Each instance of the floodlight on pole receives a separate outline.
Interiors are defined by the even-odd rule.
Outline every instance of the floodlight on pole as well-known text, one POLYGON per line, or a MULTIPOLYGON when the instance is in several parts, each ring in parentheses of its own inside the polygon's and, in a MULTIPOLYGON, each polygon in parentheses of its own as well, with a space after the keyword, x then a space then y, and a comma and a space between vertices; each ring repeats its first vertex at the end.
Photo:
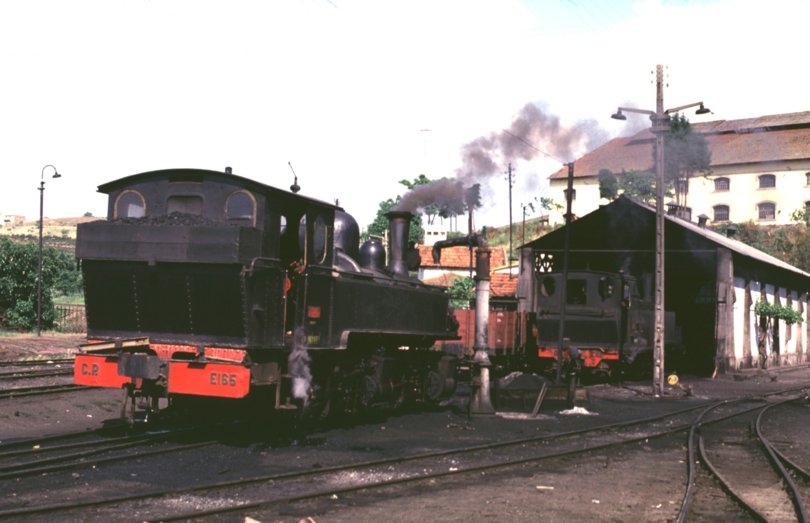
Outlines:
POLYGON ((705 107, 704 102, 697 102, 684 105, 665 110, 663 106, 663 66, 659 64, 656 68, 656 111, 621 107, 610 117, 619 120, 626 120, 625 112, 636 113, 648 115, 652 123, 651 130, 655 137, 656 151, 655 163, 656 179, 656 233, 655 256, 655 315, 654 338, 653 367, 653 392, 656 397, 660 397, 664 390, 664 360, 665 330, 664 319, 665 315, 664 288, 665 283, 664 274, 664 226, 665 222, 664 213, 664 139, 669 127, 670 114, 693 107, 700 106, 696 113, 700 115, 710 113, 709 109, 705 107))

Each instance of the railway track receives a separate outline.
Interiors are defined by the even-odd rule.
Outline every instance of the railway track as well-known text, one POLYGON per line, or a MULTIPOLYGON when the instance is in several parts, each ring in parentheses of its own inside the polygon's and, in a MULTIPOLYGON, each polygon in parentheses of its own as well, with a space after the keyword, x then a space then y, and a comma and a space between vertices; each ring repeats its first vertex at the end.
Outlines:
MULTIPOLYGON (((767 412, 780 409, 789 404, 806 404, 805 396, 773 402, 752 400, 714 404, 702 412, 691 428, 688 441, 688 485, 677 521, 714 521, 719 517, 730 520, 774 522, 808 522, 806 503, 809 476, 803 466, 789 459, 771 443, 762 430, 762 421, 767 412), (788 472, 785 463, 790 465, 792 472, 788 472)), ((792 420, 791 426, 806 427, 808 419, 801 421, 792 420)), ((802 459, 809 461, 805 453, 802 459)))
POLYGON ((73 370, 72 366, 67 369, 41 370, 29 370, 29 369, 17 371, 5 372, 0 372, 0 379, 5 380, 15 380, 32 379, 73 375, 73 370))
POLYGON ((70 383, 57 384, 27 387, 21 387, 0 389, 0 399, 16 398, 30 396, 35 396, 92 389, 89 387, 83 386, 70 383))
POLYGON ((13 367, 17 367, 26 368, 34 366, 72 365, 74 361, 74 358, 58 358, 54 359, 21 360, 0 360, 0 368, 13 367))
POLYGON ((93 468, 118 462, 124 462, 176 452, 185 452, 214 444, 214 440, 190 442, 181 438, 190 434, 194 429, 174 429, 155 432, 130 434, 108 438, 89 438, 85 441, 56 444, 36 444, 29 447, 0 452, 0 481, 40 475, 45 475, 77 469, 93 468))
POLYGON ((689 431, 695 424, 695 418, 707 408, 703 403, 673 413, 552 435, 400 456, 395 458, 279 472, 231 481, 198 484, 177 489, 135 492, 122 496, 120 491, 101 493, 94 499, 83 499, 77 503, 62 503, 28 508, 25 496, 19 493, 14 497, 19 506, 7 507, 0 511, 0 517, 34 521, 56 515, 69 519, 79 515, 86 520, 107 520, 122 512, 136 514, 139 520, 168 521, 217 517, 231 513, 248 514, 265 510, 269 507, 345 495, 362 491, 371 492, 381 489, 406 488, 410 485, 454 481, 463 476, 476 478, 515 467, 532 466, 548 461, 645 443, 652 439, 669 437, 689 431))
POLYGON ((65 381, 64 378, 73 376, 73 358, 68 359, 44 360, 9 361, 0 362, 0 389, 0 399, 7 398, 49 394, 87 388, 74 386, 71 381, 65 381), (33 383, 36 385, 19 386, 23 383, 33 383))

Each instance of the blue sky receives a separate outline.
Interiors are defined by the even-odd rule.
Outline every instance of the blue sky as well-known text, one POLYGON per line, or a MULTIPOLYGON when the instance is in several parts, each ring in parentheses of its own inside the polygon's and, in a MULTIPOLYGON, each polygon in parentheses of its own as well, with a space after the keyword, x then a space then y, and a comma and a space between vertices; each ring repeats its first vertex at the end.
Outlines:
MULTIPOLYGON (((244 0, 6 0, 0 4, 0 141, 2 158, 0 212, 37 217, 39 180, 43 166, 53 163, 64 177, 46 182, 45 215, 51 217, 105 214, 105 198, 94 191, 99 184, 138 172, 173 167, 220 169, 232 165, 234 173, 286 189, 292 182, 291 162, 305 195, 339 203, 364 226, 373 220, 379 201, 405 192, 398 181, 424 174, 433 179, 458 176, 466 144, 502 133, 529 104, 563 128, 587 128, 602 139, 630 133, 650 124, 639 116, 620 123, 608 118, 617 106, 655 107, 655 64, 666 65, 665 107, 705 101, 715 114, 702 117, 687 114, 693 122, 809 110, 806 24, 810 17, 810 2, 805 0, 627 1, 568 0, 520 1, 244 0)), ((484 205, 477 223, 499 225, 508 221, 506 166, 512 160, 515 172, 513 214, 518 217, 521 203, 545 194, 548 175, 595 144, 585 139, 571 143, 566 156, 541 133, 531 135, 535 156, 510 159, 494 151, 492 159, 501 170, 483 175, 484 205)))

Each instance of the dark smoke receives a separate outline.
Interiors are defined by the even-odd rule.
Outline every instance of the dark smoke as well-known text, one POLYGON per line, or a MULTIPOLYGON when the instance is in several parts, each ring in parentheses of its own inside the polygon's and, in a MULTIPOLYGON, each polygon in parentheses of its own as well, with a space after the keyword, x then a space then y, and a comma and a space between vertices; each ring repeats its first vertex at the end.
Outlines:
POLYGON ((521 110, 508 129, 478 138, 462 147, 462 166, 457 170, 455 179, 443 179, 416 187, 403 197, 396 209, 413 212, 436 203, 440 209, 449 209, 455 214, 462 214, 467 208, 465 201, 465 190, 477 183, 482 183, 494 175, 499 175, 504 172, 508 163, 520 160, 529 161, 542 154, 561 163, 573 161, 573 156, 583 150, 591 150, 607 140, 607 134, 592 120, 580 122, 571 127, 562 126, 558 117, 546 113, 536 105, 529 103, 521 110))

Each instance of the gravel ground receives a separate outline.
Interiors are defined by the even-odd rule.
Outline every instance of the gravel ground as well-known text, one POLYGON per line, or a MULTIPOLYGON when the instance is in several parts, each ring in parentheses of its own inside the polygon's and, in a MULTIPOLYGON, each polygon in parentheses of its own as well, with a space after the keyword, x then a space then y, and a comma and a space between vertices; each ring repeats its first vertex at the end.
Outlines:
MULTIPOLYGON (((570 521, 645 522, 672 521, 679 510, 685 479, 685 438, 658 440, 628 447, 620 452, 594 453, 477 477, 460 476, 451 482, 390 489, 387 493, 361 494, 278 508, 250 515, 260 522, 399 522, 570 521)), ((311 448, 263 449, 256 462, 296 455, 319 461, 323 466, 350 453, 382 454, 431 448, 443 439, 465 444, 546 434, 682 408, 698 402, 762 393, 787 385, 810 384, 810 371, 806 366, 792 371, 753 371, 732 376, 709 378, 682 377, 681 387, 668 389, 665 398, 651 398, 649 383, 631 383, 624 386, 594 385, 587 387, 588 398, 579 414, 566 415, 553 408, 545 408, 537 418, 500 413, 496 416, 468 417, 452 410, 419 414, 393 415, 378 422, 329 430, 317 436, 323 443, 311 448)), ((101 389, 41 398, 22 398, 0 401, 0 437, 1 441, 46 434, 98 428, 118 415, 120 392, 101 389)), ((81 338, 47 337, 0 339, 0 359, 55 357, 69 353, 81 342, 81 338)), ((217 521, 246 522, 244 516, 227 516, 217 521)), ((221 470, 212 455, 212 470, 221 470)), ((724 520, 722 513, 715 520, 724 520)))

